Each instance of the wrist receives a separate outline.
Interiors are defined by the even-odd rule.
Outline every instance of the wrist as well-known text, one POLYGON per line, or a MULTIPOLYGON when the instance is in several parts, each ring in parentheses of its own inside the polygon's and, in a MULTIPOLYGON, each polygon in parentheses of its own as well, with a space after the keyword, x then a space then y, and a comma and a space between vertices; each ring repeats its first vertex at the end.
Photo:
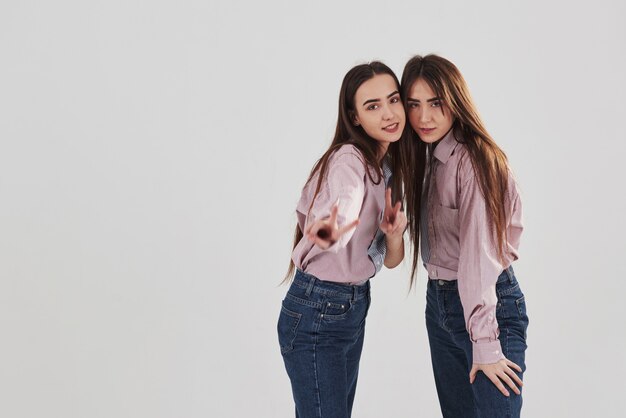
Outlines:
POLYGON ((393 234, 386 234, 386 243, 387 247, 399 247, 403 245, 403 234, 400 232, 393 234))

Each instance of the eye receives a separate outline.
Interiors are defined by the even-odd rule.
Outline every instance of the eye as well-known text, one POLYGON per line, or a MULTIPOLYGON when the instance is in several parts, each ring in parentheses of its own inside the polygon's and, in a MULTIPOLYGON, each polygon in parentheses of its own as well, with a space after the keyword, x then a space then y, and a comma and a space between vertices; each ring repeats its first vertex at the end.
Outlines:
POLYGON ((442 106, 442 102, 438 100, 433 102, 432 102, 431 106, 434 107, 440 107, 442 106))
POLYGON ((412 109, 416 108, 420 105, 419 104, 414 102, 410 102, 408 105, 409 108, 412 109))
POLYGON ((375 110, 379 108, 378 104, 372 104, 370 105, 365 109, 370 110, 375 110))
POLYGON ((400 101, 399 97, 395 96, 391 98, 390 102, 393 104, 398 103, 400 101))

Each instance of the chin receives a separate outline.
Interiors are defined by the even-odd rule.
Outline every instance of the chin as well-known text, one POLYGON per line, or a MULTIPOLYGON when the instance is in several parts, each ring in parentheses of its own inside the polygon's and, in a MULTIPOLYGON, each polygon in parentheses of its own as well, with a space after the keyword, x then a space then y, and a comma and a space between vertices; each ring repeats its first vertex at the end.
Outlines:
POLYGON ((427 137, 423 137, 418 135, 419 136, 421 141, 427 143, 432 143, 436 142, 441 138, 436 135, 428 135, 427 137))

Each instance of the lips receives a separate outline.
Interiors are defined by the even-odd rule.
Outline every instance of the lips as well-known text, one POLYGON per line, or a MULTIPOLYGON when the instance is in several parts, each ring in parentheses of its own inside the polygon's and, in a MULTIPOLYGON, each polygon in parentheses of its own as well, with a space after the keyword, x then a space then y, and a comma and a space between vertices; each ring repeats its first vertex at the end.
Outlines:
POLYGON ((392 133, 398 132, 397 131, 399 127, 399 123, 394 123, 382 128, 387 132, 392 133))
POLYGON ((420 132, 425 133, 423 134, 428 134, 434 131, 437 128, 419 128, 420 132))

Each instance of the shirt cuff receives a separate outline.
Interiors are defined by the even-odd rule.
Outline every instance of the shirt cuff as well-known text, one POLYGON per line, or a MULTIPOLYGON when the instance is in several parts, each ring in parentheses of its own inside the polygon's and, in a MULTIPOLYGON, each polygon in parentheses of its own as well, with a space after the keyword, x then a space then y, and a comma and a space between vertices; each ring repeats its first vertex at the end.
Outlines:
POLYGON ((499 339, 494 341, 481 343, 472 343, 473 347, 473 363, 478 364, 491 364, 496 363, 500 360, 505 358, 502 352, 501 345, 499 339))

